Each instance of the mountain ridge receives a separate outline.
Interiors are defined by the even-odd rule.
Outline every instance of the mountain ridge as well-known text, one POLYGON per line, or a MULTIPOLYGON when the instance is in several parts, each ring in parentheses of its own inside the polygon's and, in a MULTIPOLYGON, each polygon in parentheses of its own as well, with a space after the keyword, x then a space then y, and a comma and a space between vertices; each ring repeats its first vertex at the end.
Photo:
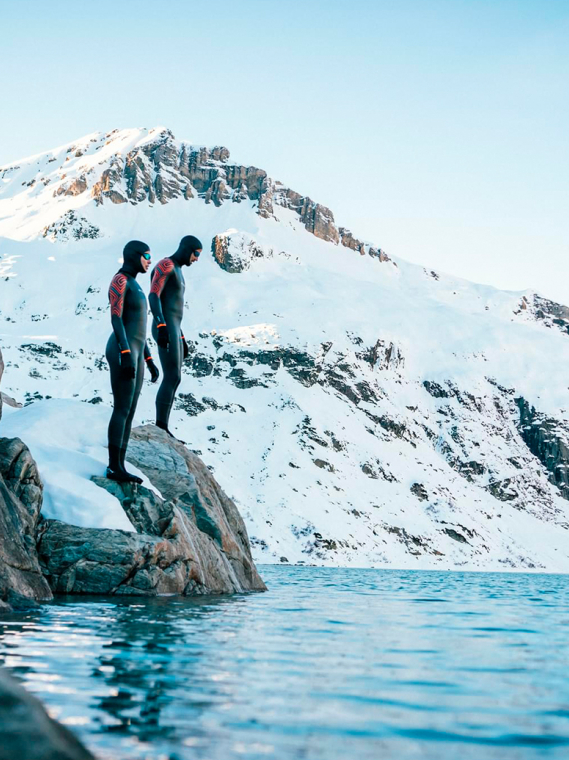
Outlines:
MULTIPOLYGON (((313 201, 303 202, 259 169, 230 164, 224 148, 186 150, 164 129, 155 133, 126 130, 88 138, 89 151, 83 154, 77 141, 20 166, 0 186, 0 340, 6 361, 5 390, 26 404, 54 396, 109 406, 111 399, 103 350, 110 329, 106 291, 128 237, 147 240, 156 258, 173 252, 181 235, 193 232, 204 242, 204 256, 187 274, 185 333, 191 347, 172 420, 175 431, 201 455, 246 519, 256 561, 439 568, 568 570, 569 391, 564 369, 569 362, 569 309, 532 292, 502 291, 382 255, 381 249, 353 238, 313 201), (112 163, 120 143, 125 157, 112 163), (269 208, 262 195, 272 188, 269 208), (74 184, 84 173, 86 186, 74 184)), ((153 389, 145 384, 137 416, 145 423, 153 419, 153 389)), ((47 476, 46 494, 57 518, 57 499, 47 476)))
MULTIPOLYGON (((40 168, 33 177, 21 183, 32 189, 37 183, 50 184, 54 199, 60 196, 74 197, 86 195, 81 208, 93 199, 98 205, 108 201, 115 203, 167 202, 177 197, 192 198, 196 195, 218 206, 225 201, 240 202, 247 199, 257 203, 257 213, 266 218, 273 217, 273 203, 296 211, 308 231, 321 238, 365 254, 388 260, 384 251, 354 237, 350 230, 336 225, 332 210, 270 178, 265 171, 252 166, 247 167, 229 162, 230 151, 222 146, 207 148, 176 140, 172 132, 163 126, 148 130, 114 130, 108 133, 92 133, 73 142, 0 168, 0 180, 8 184, 22 176, 22 166, 30 167, 35 163, 40 168), (93 157, 102 148, 105 158, 95 163, 103 170, 97 170, 93 157), (50 163, 56 163, 63 156, 63 162, 54 167, 46 167, 50 163), (70 169, 77 175, 71 180, 67 177, 70 169), (127 144, 123 150, 116 150, 126 140, 127 144), (69 170, 64 166, 70 161, 69 170)), ((69 216, 79 207, 73 204, 43 229, 42 236, 54 238, 66 235, 70 226, 75 231, 74 238, 97 237, 100 231, 92 226, 85 228, 69 216)), ((6 188, 0 188, 0 204, 6 188)))

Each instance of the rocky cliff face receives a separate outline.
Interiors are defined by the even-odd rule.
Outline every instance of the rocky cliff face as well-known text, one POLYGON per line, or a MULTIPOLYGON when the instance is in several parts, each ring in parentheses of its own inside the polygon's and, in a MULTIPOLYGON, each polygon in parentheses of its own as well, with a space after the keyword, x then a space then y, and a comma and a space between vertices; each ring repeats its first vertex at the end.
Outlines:
POLYGON ((546 468, 550 482, 557 487, 564 498, 569 500, 569 426, 565 425, 554 419, 540 413, 523 398, 517 398, 517 402, 520 414, 519 427, 522 437, 530 450, 546 468))

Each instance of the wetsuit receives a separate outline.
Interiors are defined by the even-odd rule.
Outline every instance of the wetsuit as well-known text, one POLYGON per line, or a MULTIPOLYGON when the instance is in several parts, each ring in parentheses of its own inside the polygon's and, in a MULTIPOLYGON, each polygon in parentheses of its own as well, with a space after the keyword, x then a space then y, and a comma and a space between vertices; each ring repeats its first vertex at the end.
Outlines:
POLYGON ((175 254, 160 261, 152 272, 152 281, 149 302, 153 314, 152 335, 158 345, 159 357, 163 372, 163 377, 156 399, 156 425, 170 433, 168 426, 170 414, 176 391, 180 383, 182 362, 189 352, 181 327, 184 305, 185 280, 182 271, 182 266, 189 266, 198 258, 202 248, 201 242, 193 236, 186 236, 182 240, 175 254))
POLYGON ((112 280, 109 289, 109 299, 111 307, 111 320, 113 331, 106 346, 106 357, 109 364, 114 406, 108 430, 109 462, 107 477, 122 482, 126 481, 143 482, 137 476, 129 474, 125 469, 124 462, 133 419, 144 376, 144 364, 148 365, 154 383, 158 378, 158 371, 152 360, 146 341, 147 305, 146 297, 136 280, 137 274, 145 271, 141 262, 142 254, 149 254, 149 246, 139 241, 130 241, 123 251, 124 264, 112 280))

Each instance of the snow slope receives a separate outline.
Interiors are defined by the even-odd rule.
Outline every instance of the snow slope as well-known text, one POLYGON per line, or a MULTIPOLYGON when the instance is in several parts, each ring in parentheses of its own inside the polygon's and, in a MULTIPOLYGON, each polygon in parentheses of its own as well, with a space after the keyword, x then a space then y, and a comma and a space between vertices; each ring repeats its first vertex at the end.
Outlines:
MULTIPOLYGON (((30 405, 0 423, 0 434, 28 436, 47 485, 47 510, 74 522, 72 488, 59 495, 48 472, 58 459, 45 453, 62 442, 49 433, 60 408, 62 429, 70 429, 67 451, 81 452, 80 477, 102 466, 104 423, 110 413, 111 396, 104 350, 110 327, 106 292, 124 244, 133 237, 147 241, 156 260, 173 252, 182 234, 196 234, 204 243, 204 255, 187 273, 185 333, 192 342, 172 423, 178 435, 200 453, 246 518, 257 561, 429 568, 530 568, 569 571, 569 502, 565 491, 563 447, 569 438, 569 339, 564 308, 532 294, 499 291, 391 259, 337 227, 330 212, 247 167, 235 167, 216 149, 196 165, 195 155, 206 155, 159 129, 93 134, 71 145, 0 168, 0 344, 6 363, 3 390, 30 405), (536 433, 555 423, 554 457, 543 434, 544 456, 531 451, 520 420, 521 398, 538 410, 536 433), (49 397, 85 402, 47 408, 42 400, 49 397), (32 415, 42 434, 33 436, 32 415)), ((152 421, 155 388, 145 383, 137 420, 152 421)), ((149 280, 139 277, 147 293, 149 280)))

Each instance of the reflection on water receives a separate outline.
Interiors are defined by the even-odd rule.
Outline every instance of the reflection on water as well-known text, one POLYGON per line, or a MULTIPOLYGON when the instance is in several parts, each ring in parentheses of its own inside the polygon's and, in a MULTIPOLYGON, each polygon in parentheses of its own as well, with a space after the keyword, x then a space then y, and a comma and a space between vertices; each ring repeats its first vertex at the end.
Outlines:
POLYGON ((457 759, 569 757, 569 685, 566 674, 569 657, 569 576, 418 572, 410 571, 264 567, 261 571, 271 590, 265 594, 192 600, 168 599, 66 599, 0 622, 0 661, 10 667, 47 705, 51 714, 74 729, 101 758, 201 759, 262 758, 331 760, 388 758, 453 760, 457 759))

